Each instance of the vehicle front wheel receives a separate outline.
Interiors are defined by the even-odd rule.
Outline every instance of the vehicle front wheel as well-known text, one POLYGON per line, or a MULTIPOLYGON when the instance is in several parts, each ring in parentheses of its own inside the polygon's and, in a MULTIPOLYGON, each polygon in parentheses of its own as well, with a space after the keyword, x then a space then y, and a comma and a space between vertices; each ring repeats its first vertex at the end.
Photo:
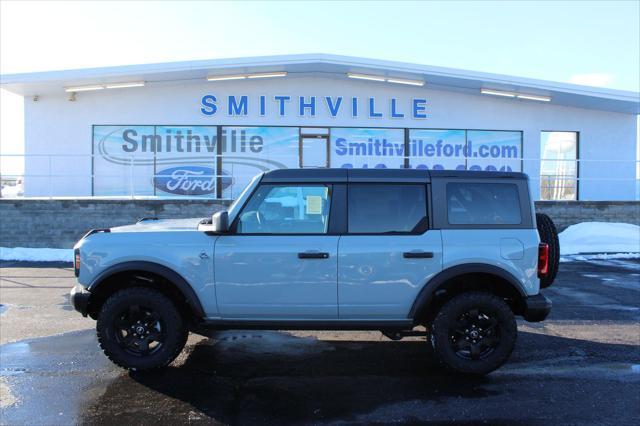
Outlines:
POLYGON ((480 292, 468 292, 454 297, 443 305, 435 318, 430 336, 430 341, 436 358, 444 365, 457 372, 468 374, 484 375, 496 369, 506 362, 514 348, 517 336, 517 327, 514 316, 510 308, 504 300, 492 294, 480 292))
POLYGON ((163 367, 172 362, 182 350, 188 337, 188 332, 184 320, 175 305, 164 294, 149 288, 135 287, 118 291, 107 299, 100 310, 97 322, 97 332, 99 344, 108 358, 117 365, 126 369, 145 370, 163 367))

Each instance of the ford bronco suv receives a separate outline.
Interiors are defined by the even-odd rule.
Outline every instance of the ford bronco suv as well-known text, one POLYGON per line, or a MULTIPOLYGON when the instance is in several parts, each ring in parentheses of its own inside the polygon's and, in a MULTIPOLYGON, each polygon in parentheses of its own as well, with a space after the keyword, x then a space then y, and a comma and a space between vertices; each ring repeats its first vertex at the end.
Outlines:
POLYGON ((551 302, 539 292, 553 281, 558 265, 558 239, 553 223, 546 215, 536 215, 529 192, 528 177, 522 173, 372 169, 282 169, 257 175, 228 209, 214 214, 211 219, 175 220, 141 219, 136 225, 91 230, 75 246, 75 271, 79 282, 71 291, 72 304, 83 315, 96 319, 99 344, 113 363, 128 369, 144 370, 166 366, 182 351, 190 331, 203 334, 222 329, 260 329, 379 330, 392 340, 411 335, 424 335, 436 359, 453 371, 483 375, 503 365, 513 350, 517 333, 515 315, 530 321, 543 321, 550 312, 551 302))

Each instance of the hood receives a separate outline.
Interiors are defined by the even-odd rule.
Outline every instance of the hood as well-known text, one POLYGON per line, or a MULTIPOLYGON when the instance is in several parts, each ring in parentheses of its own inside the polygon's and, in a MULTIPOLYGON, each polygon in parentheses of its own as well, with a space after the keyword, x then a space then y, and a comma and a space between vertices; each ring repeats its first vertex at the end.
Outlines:
POLYGON ((168 232, 191 231, 197 230, 198 225, 202 218, 189 218, 187 219, 164 219, 158 220, 148 219, 134 224, 115 227, 111 228, 111 232, 168 232))

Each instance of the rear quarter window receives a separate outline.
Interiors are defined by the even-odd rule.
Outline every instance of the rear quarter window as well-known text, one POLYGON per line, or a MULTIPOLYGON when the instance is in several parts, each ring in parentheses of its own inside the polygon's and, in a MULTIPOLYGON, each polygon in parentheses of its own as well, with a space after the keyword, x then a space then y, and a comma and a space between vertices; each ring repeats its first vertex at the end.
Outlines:
POLYGON ((448 223, 454 225, 517 225, 522 223, 522 214, 520 208, 520 198, 517 184, 507 183, 483 183, 461 182, 448 182, 446 186, 446 198, 448 223))

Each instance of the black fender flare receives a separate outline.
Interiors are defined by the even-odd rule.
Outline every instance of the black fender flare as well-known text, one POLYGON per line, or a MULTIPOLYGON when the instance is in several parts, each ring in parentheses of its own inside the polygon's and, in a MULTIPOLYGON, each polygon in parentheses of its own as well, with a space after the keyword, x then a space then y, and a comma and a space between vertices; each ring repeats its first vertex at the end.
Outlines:
POLYGON ((527 296, 517 278, 509 272, 499 267, 493 265, 480 263, 471 263, 451 267, 443 270, 430 279, 423 287, 416 298, 409 312, 408 318, 414 319, 422 307, 427 306, 432 302, 437 292, 445 283, 454 278, 463 275, 473 273, 481 273, 494 275, 503 279, 517 292, 522 299, 526 298, 527 296))
POLYGON ((205 314, 199 299, 190 284, 179 274, 173 270, 167 267, 157 263, 145 261, 131 261, 117 264, 107 268, 98 275, 87 288, 90 292, 95 291, 110 277, 118 273, 130 271, 137 271, 153 273, 162 277, 175 285, 176 287, 185 298, 194 315, 199 318, 204 318, 205 314))

